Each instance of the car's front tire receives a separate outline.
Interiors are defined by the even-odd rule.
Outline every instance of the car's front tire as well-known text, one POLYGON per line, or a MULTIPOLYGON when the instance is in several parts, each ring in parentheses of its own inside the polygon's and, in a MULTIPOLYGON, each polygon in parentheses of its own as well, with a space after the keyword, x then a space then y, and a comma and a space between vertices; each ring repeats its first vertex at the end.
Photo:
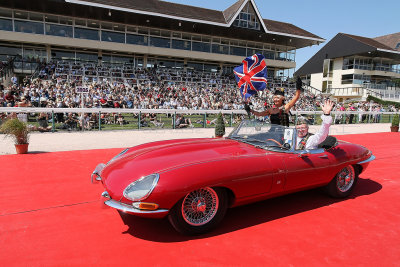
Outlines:
POLYGON ((190 235, 201 234, 209 231, 217 225, 218 225, 225 215, 228 207, 228 197, 226 191, 220 188, 215 188, 205 187, 190 192, 174 206, 171 210, 168 218, 173 227, 180 233, 190 235))
POLYGON ((326 187, 327 193, 331 196, 335 198, 344 198, 349 196, 354 188, 358 179, 358 173, 356 169, 351 165, 348 165, 338 172, 336 175, 326 187))

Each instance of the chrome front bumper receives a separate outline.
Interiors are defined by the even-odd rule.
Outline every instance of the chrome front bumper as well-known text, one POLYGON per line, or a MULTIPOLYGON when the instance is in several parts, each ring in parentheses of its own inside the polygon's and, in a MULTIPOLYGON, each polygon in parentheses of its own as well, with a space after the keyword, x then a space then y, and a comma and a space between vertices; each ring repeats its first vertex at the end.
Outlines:
POLYGON ((161 218, 168 214, 169 210, 165 209, 160 209, 152 211, 141 210, 136 208, 131 205, 130 205, 116 201, 110 198, 109 194, 106 191, 102 193, 102 197, 106 199, 103 203, 108 206, 123 212, 126 213, 140 216, 144 217, 161 218))
POLYGON ((371 156, 367 159, 363 161, 356 163, 359 164, 363 164, 368 163, 376 159, 376 158, 372 153, 371 156))

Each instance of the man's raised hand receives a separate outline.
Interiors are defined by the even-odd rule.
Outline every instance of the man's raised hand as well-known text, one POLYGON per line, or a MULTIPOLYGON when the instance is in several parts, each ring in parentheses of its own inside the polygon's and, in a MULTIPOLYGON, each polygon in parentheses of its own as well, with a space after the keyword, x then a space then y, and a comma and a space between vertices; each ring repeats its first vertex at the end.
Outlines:
POLYGON ((328 99, 324 101, 324 105, 322 105, 322 110, 325 115, 330 115, 330 113, 334 105, 334 102, 329 99, 328 99))

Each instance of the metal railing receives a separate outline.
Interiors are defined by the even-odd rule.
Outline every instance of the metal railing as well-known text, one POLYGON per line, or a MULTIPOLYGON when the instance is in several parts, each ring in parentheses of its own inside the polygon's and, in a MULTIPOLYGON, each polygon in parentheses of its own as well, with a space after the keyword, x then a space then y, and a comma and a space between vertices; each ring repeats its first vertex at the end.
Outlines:
POLYGON ((354 96, 365 97, 369 95, 376 96, 374 97, 382 98, 382 94, 373 90, 367 88, 361 87, 347 87, 343 88, 327 88, 325 93, 329 93, 337 97, 342 96, 354 96))

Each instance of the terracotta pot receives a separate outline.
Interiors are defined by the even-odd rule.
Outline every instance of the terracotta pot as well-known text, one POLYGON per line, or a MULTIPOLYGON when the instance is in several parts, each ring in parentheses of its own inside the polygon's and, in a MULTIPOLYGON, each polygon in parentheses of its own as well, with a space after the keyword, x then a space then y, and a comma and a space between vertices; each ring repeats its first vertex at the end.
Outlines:
POLYGON ((26 154, 28 152, 28 148, 29 144, 15 144, 16 152, 18 154, 26 154))
POLYGON ((215 136, 215 138, 223 138, 223 134, 222 136, 215 136))
POLYGON ((399 130, 399 126, 391 126, 390 129, 391 127, 391 132, 398 132, 399 130))

